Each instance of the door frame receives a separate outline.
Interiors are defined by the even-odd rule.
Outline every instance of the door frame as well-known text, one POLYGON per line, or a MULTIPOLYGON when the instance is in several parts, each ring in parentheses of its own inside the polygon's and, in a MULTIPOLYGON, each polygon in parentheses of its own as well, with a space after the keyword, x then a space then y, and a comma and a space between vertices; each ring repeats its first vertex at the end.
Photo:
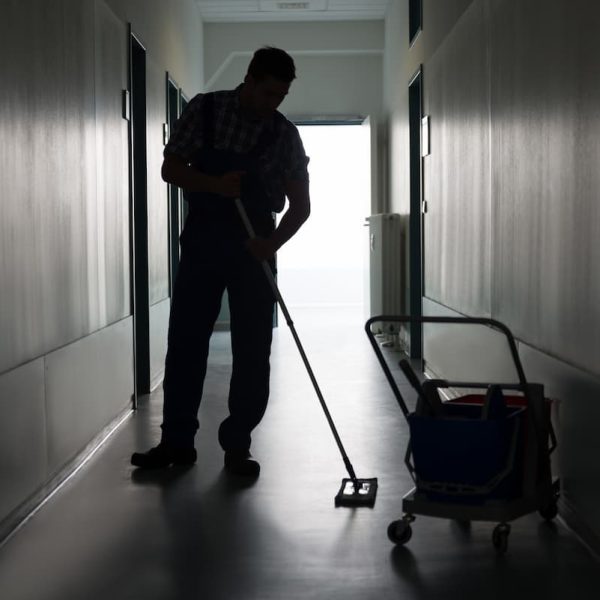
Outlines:
POLYGON ((139 396, 151 392, 150 372, 150 337, 148 251, 147 182, 146 87, 146 47, 128 23, 129 69, 129 167, 130 189, 130 253, 131 275, 131 311, 133 318, 134 408, 137 408, 139 396))
MULTIPOLYGON (((369 187, 363 208, 364 212, 361 221, 361 229, 369 226, 365 219, 373 213, 376 194, 377 179, 374 168, 377 160, 377 144, 376 140, 377 130, 377 124, 373 115, 357 115, 332 115, 328 117, 298 116, 293 119, 293 123, 297 128, 320 127, 326 127, 331 131, 340 127, 347 127, 368 129, 369 137, 369 153, 367 166, 369 175, 369 187)), ((370 309, 370 280, 369 251, 366 238, 363 242, 357 241, 363 248, 363 265, 364 273, 363 278, 362 305, 365 315, 370 309)), ((363 235, 357 235, 357 239, 363 235)))

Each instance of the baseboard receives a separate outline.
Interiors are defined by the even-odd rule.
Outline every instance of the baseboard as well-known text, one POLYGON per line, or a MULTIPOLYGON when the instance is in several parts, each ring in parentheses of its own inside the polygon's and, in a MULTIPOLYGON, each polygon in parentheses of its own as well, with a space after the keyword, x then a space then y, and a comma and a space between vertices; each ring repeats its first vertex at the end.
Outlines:
POLYGON ((0 549, 4 546, 51 498, 55 494, 84 466, 119 428, 123 422, 133 414, 132 408, 126 408, 90 442, 87 446, 52 477, 38 490, 22 503, 0 522, 0 549))

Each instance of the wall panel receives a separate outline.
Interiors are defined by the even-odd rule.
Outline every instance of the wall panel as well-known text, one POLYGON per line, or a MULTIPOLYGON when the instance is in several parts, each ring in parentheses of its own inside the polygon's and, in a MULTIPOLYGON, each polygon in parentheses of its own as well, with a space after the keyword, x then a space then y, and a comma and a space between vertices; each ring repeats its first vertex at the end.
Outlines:
POLYGON ((129 405, 133 390, 133 327, 131 318, 127 318, 47 355, 45 359, 45 397, 47 421, 47 435, 48 477, 53 475, 71 459, 84 449, 87 443, 129 405))
POLYGON ((89 276, 90 302, 98 302, 97 312, 100 326, 120 320, 131 312, 130 297, 129 184, 128 145, 128 123, 122 116, 122 90, 128 89, 128 58, 127 27, 110 10, 104 2, 96 1, 95 87, 96 165, 97 171, 95 201, 90 203, 88 230, 88 244, 95 247, 89 253, 91 266, 89 276))
MULTIPOLYGON (((463 323, 459 324, 429 323, 423 326, 423 335, 424 353, 428 370, 437 377, 458 381, 484 382, 519 382, 518 375, 508 344, 507 337, 501 332, 484 325, 463 323)), ((464 315, 426 298, 423 303, 423 314, 427 316, 460 317, 464 315)))
MULTIPOLYGON (((2 101, 0 105, 0 138, 12 142, 1 146, 0 169, 4 175, 0 181, 1 208, 0 219, 0 278, 3 283, 3 299, 0 311, 0 329, 4 342, 0 348, 0 372, 7 370, 81 334, 86 324, 86 303, 81 301, 85 296, 85 255, 78 246, 85 227, 83 193, 89 185, 90 161, 88 137, 94 129, 83 127, 86 109, 93 109, 93 87, 89 77, 81 79, 75 100, 67 94, 70 69, 76 70, 91 57, 89 45, 82 42, 86 29, 68 43, 81 42, 76 57, 68 56, 64 33, 68 4, 65 0, 55 3, 28 0, 3 4, 3 18, 0 24, 0 53, 15 58, 7 62, 3 78, 12 85, 2 85, 2 101)), ((89 5, 75 10, 69 18, 76 21, 84 15, 89 5)))
POLYGON ((600 281, 596 275, 600 270, 600 203, 598 199, 600 150, 597 141, 600 136, 600 65, 597 59, 600 43, 596 33, 600 24, 600 8, 596 3, 532 0, 520 3, 494 0, 492 4, 494 25, 492 36, 492 105, 494 172, 493 185, 495 228, 493 310, 495 316, 507 322, 524 341, 572 364, 600 374, 600 281))
POLYGON ((424 68, 424 113, 430 115, 431 140, 431 154, 424 159, 424 195, 428 208, 425 218, 425 296, 467 314, 484 316, 490 314, 490 286, 491 242, 490 217, 491 205, 490 192, 489 87, 487 26, 485 4, 477 1, 463 14, 452 35, 447 38, 424 68))
POLYGON ((169 316, 171 303, 170 297, 151 306, 149 315, 150 323, 150 369, 151 389, 156 388, 161 382, 164 374, 165 360, 167 348, 167 340, 169 316))
POLYGON ((47 468, 46 439, 46 418, 44 399, 44 363, 42 358, 0 375, 0 423, 4 424, 0 438, 0 478, 2 482, 0 489, 0 521, 15 508, 25 498, 32 494, 45 479, 47 468))
POLYGON ((42 316, 40 335, 44 351, 58 347, 90 332, 98 315, 91 313, 88 301, 86 248, 87 200, 94 184, 95 173, 94 124, 93 118, 94 104, 93 58, 94 52, 93 4, 63 0, 56 3, 40 3, 39 12, 32 16, 36 24, 36 32, 44 48, 37 48, 33 84, 33 109, 35 116, 30 122, 34 154, 31 165, 33 173, 29 190, 36 211, 35 222, 39 228, 40 254, 34 268, 37 273, 37 281, 42 287, 40 312, 42 316))
POLYGON ((0 85, 0 140, 11 140, 10 144, 0 143, 0 244, 0 280, 2 284, 2 301, 0 305, 0 332, 2 340, 0 347, 0 373, 22 362, 42 346, 35 333, 41 329, 41 288, 37 281, 35 267, 39 254, 39 236, 36 227, 34 204, 28 188, 30 179, 28 172, 32 157, 30 137, 30 119, 34 116, 32 104, 32 79, 19 77, 19 71, 30 72, 34 70, 35 58, 34 44, 28 44, 23 32, 27 29, 29 19, 26 13, 34 9, 35 4, 33 0, 20 3, 16 1, 3 4, 3 17, 0 21, 0 53, 4 56, 16 56, 15 60, 3 61, 3 78, 14 85, 0 85), (25 7, 26 11, 18 9, 20 4, 25 7))
POLYGON ((520 349, 524 366, 531 380, 544 382, 547 397, 560 400, 555 410, 557 430, 559 435, 558 461, 563 497, 571 510, 575 510, 580 515, 579 519, 600 539, 600 512, 597 507, 600 496, 600 464, 595 458, 600 455, 600 439, 597 433, 597 424, 600 420, 600 379, 543 353, 522 343, 520 349))
POLYGON ((13 84, 2 87, 0 107, 0 137, 11 142, 0 149, 0 169, 11 176, 0 179, 0 279, 3 283, 0 307, 0 331, 5 342, 0 347, 0 373, 92 332, 128 314, 127 178, 124 129, 120 121, 115 128, 108 118, 109 111, 113 116, 120 99, 113 96, 110 112, 106 103, 109 94, 120 94, 126 59, 122 43, 115 42, 124 25, 101 23, 101 30, 109 32, 95 44, 94 3, 63 0, 54 3, 30 0, 8 3, 0 27, 0 52, 16 59, 6 62, 6 80, 13 84), (103 66, 120 80, 109 91, 108 80, 95 76, 96 59, 109 51, 114 53, 110 67, 103 66))
POLYGON ((166 121, 166 73, 160 69, 148 53, 147 61, 147 176, 148 235, 149 283, 149 302, 151 306, 169 297, 168 194, 167 184, 162 180, 161 169, 163 158, 163 125, 166 121))

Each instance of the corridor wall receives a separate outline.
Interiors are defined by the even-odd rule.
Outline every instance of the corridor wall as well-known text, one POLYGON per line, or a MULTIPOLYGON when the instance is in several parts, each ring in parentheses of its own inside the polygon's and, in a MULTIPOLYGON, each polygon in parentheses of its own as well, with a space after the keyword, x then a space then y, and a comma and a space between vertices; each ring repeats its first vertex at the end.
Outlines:
MULTIPOLYGON (((409 212, 408 129, 408 80, 421 64, 423 69, 423 113, 430 116, 430 154, 422 159, 423 199, 428 203, 424 219, 424 314, 458 314, 495 317, 508 325, 516 336, 529 378, 545 383, 547 395, 559 401, 556 417, 560 436, 559 464, 563 486, 562 513, 593 545, 600 537, 599 445, 592 424, 600 418, 600 287, 596 274, 600 267, 598 173, 600 120, 597 109, 600 98, 600 42, 594 33, 600 24, 600 8, 593 2, 562 0, 430 0, 423 3, 423 29, 411 45, 408 38, 408 1, 397 0, 392 3, 386 20, 385 93, 386 119, 390 135, 389 202, 395 212, 409 212)), ((438 338, 428 329, 425 338, 425 357, 440 356, 438 338)), ((486 361, 482 355, 473 370, 486 361)))
MULTIPOLYGON (((169 69, 189 96, 199 91, 202 79, 202 24, 193 0, 176 0, 166 9, 161 2, 82 0, 15 0, 4 2, 0 30, 3 84, 0 88, 0 422, 0 538, 30 505, 62 477, 66 469, 100 433, 130 410, 133 387, 133 342, 130 287, 128 125, 122 114, 122 90, 128 88, 128 21, 145 43, 150 60, 148 97, 150 141, 153 145, 148 174, 152 232, 152 300, 162 321, 154 327, 166 332, 166 241, 167 221, 166 185, 160 178, 159 154, 162 150, 162 124, 165 119, 165 73, 169 69)), ((155 352, 165 352, 162 340, 155 352)))

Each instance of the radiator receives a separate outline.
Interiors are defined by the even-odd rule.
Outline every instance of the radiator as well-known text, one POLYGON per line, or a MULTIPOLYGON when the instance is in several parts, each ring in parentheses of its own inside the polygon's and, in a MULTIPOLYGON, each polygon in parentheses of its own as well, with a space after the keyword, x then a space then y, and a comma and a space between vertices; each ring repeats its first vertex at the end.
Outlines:
MULTIPOLYGON (((406 292, 405 287, 406 238, 407 220, 398 214, 378 214, 367 217, 369 229, 370 304, 369 311, 371 316, 383 314, 394 315, 404 314, 406 292)), ((374 325, 376 333, 383 333, 394 334, 399 332, 399 323, 383 323, 374 325)))

